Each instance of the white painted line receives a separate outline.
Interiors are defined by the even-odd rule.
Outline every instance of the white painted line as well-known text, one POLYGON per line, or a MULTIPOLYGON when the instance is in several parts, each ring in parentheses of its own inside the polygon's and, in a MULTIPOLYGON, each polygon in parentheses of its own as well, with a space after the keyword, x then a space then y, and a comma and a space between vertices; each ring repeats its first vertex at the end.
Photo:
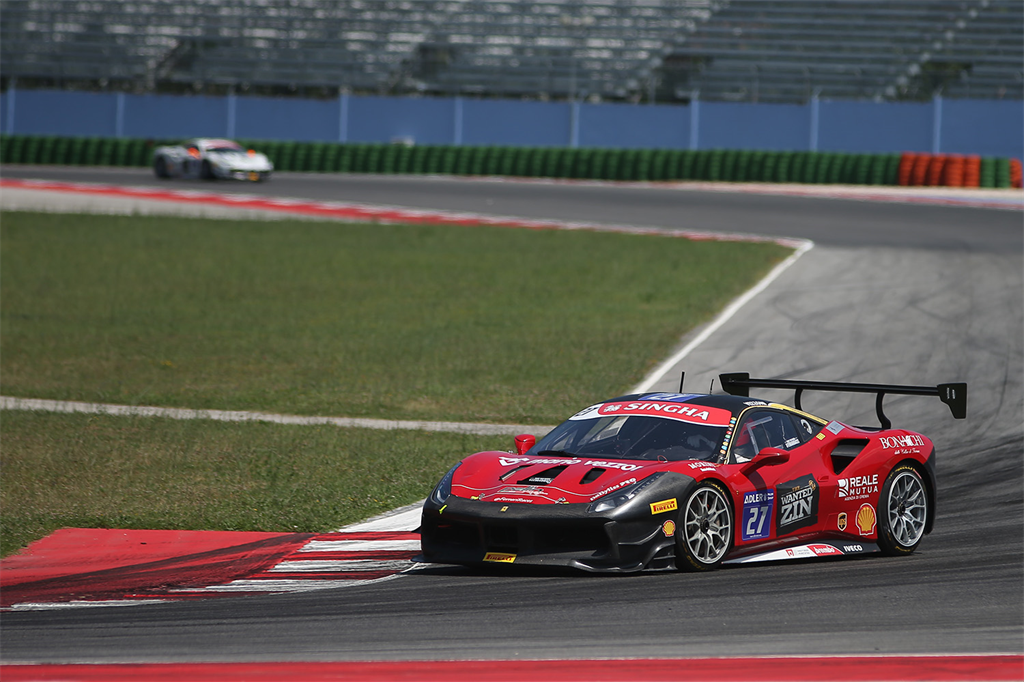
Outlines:
POLYGON ((302 579, 288 580, 278 580, 274 579, 262 580, 239 580, 223 585, 216 585, 194 590, 176 590, 183 592, 299 592, 342 587, 356 585, 369 585, 398 577, 402 573, 396 573, 385 577, 367 580, 360 579, 318 580, 306 580, 302 579))
POLYGON ((763 291, 804 254, 814 246, 813 242, 805 241, 786 259, 780 263, 757 284, 736 299, 692 340, 679 351, 655 368, 642 382, 632 389, 631 393, 640 393, 647 392, 692 351, 726 323, 730 319, 750 300, 763 291))
POLYGON ((417 551, 421 548, 419 539, 409 540, 316 540, 310 541, 297 552, 352 551, 417 551))
POLYGON ((110 600, 53 602, 33 603, 29 602, 16 604, 6 607, 1 611, 20 611, 53 610, 79 608, 121 606, 133 606, 158 603, 169 603, 170 600, 162 599, 151 599, 149 600, 110 600))
POLYGON ((334 560, 284 561, 268 570, 267 573, 311 573, 334 572, 349 572, 387 570, 402 570, 411 566, 411 560, 334 560))
POLYGON ((420 524, 422 509, 425 499, 414 503, 371 518, 361 522, 344 527, 341 532, 393 532, 400 531, 411 532, 418 528, 420 524))
POLYGON ((103 414, 118 416, 139 416, 162 417, 181 420, 202 419, 230 422, 246 422, 250 421, 304 425, 328 425, 385 430, 414 430, 461 433, 480 435, 516 435, 528 433, 539 437, 551 430, 552 426, 522 425, 506 425, 475 423, 394 420, 359 418, 282 415, 256 412, 189 409, 117 405, 109 404, 22 398, 0 396, 0 410, 18 410, 69 413, 103 414))

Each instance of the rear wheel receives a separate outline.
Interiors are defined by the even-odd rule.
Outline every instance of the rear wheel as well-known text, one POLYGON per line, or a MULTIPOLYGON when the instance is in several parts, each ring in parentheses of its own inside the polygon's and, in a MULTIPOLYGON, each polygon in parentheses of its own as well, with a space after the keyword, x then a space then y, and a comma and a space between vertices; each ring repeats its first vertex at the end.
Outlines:
POLYGON ((156 159, 154 166, 154 170, 156 177, 163 179, 169 178, 170 176, 168 172, 164 158, 160 157, 156 159))
POLYGON ((928 519, 928 500, 926 487, 920 475, 915 468, 909 465, 902 465, 895 468, 888 476, 881 492, 879 515, 878 544, 884 554, 894 556, 912 553, 923 538, 928 519))
POLYGON ((705 483, 698 486, 688 497, 681 514, 680 522, 676 535, 676 565, 680 570, 693 571, 706 571, 714 569, 721 563, 732 544, 733 523, 731 507, 722 490, 716 485, 705 483))

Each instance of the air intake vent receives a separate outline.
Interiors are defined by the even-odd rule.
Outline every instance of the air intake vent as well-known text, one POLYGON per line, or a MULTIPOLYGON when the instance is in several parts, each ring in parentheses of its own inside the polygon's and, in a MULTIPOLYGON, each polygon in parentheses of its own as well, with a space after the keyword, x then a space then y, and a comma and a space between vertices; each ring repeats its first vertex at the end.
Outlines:
POLYGON ((860 453, 869 442, 867 439, 844 439, 836 445, 831 454, 831 464, 836 475, 841 474, 860 453))
POLYGON ((500 476, 498 480, 504 481, 512 475, 522 469, 527 468, 531 465, 527 464, 523 464, 512 469, 500 476))
POLYGON ((583 477, 580 482, 580 485, 586 485, 591 483, 598 479, 606 470, 601 468, 595 468, 590 469, 583 477))
POLYGON ((520 484, 535 485, 549 485, 552 481, 568 467, 565 465, 550 468, 517 482, 520 484))

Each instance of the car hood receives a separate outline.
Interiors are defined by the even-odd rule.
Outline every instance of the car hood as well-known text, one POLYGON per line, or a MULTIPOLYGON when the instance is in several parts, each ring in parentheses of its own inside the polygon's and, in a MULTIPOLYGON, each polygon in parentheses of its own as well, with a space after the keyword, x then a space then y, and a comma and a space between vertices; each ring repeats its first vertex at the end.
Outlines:
POLYGON ((599 457, 570 457, 518 455, 501 452, 482 452, 466 458, 456 470, 452 482, 452 494, 464 498, 484 501, 529 504, 588 503, 639 481, 658 471, 684 469, 694 466, 715 466, 706 462, 659 462, 611 459, 599 457))

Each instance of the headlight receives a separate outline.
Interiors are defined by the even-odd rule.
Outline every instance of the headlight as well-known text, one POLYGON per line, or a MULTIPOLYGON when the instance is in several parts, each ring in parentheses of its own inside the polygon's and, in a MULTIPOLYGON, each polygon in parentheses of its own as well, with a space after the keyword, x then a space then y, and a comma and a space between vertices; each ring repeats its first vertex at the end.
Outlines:
POLYGON ((657 472, 639 482, 608 494, 591 504, 588 511, 595 513, 605 512, 620 507, 633 499, 662 476, 666 472, 657 472))
POLYGON ((451 489, 454 472, 461 464, 461 462, 450 469, 444 476, 434 489, 429 497, 430 501, 442 506, 451 494, 451 489))

